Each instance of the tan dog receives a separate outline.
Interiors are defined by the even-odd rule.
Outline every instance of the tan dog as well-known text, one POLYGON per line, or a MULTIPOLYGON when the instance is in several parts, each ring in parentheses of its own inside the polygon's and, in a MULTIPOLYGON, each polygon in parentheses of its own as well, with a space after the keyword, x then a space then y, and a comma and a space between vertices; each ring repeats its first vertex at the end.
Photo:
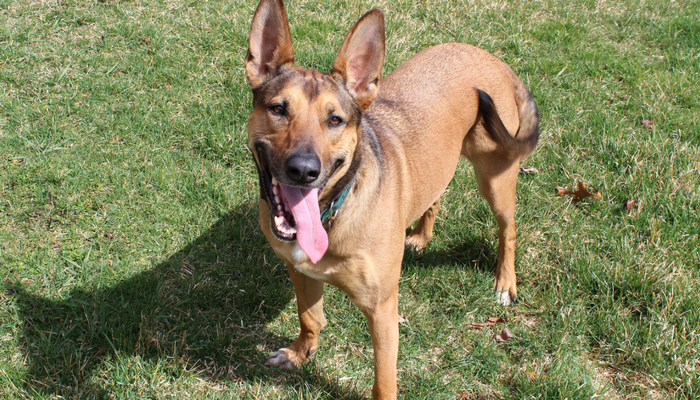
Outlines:
POLYGON ((499 224, 499 249, 495 286, 504 305, 517 299, 514 265, 515 233, 514 219, 516 184, 520 160, 534 151, 538 136, 538 112, 530 93, 511 69, 486 51, 464 44, 444 44, 421 51, 394 71, 379 85, 384 53, 384 19, 381 11, 374 9, 363 16, 350 31, 342 45, 330 74, 295 67, 287 16, 281 0, 261 0, 253 19, 245 68, 253 94, 254 108, 248 122, 249 145, 257 164, 260 181, 260 224, 275 253, 286 262, 296 291, 301 332, 293 344, 272 354, 265 364, 286 368, 296 368, 317 350, 319 333, 327 324, 322 307, 323 283, 333 284, 345 292, 367 318, 375 355, 375 381, 372 391, 374 399, 396 399, 396 367, 399 337, 397 300, 399 279, 405 243, 421 250, 430 240, 441 196, 455 172, 461 154, 472 162, 480 191, 487 200, 499 224), (420 217, 418 224, 406 238, 406 229, 420 217))

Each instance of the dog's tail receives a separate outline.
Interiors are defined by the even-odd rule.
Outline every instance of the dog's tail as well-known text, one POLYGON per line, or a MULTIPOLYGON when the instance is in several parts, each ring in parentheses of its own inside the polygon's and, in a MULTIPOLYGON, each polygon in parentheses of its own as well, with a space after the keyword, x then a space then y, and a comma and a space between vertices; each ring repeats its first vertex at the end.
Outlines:
POLYGON ((516 91, 516 103, 518 107, 520 122, 520 126, 515 136, 511 136, 505 127, 497 112, 494 104, 490 96, 481 90, 477 89, 479 97, 479 112, 482 117, 484 126, 487 131, 493 140, 500 144, 508 150, 516 154, 522 158, 529 156, 535 149, 539 135, 539 113, 535 102, 532 96, 521 80, 508 68, 514 83, 516 91))

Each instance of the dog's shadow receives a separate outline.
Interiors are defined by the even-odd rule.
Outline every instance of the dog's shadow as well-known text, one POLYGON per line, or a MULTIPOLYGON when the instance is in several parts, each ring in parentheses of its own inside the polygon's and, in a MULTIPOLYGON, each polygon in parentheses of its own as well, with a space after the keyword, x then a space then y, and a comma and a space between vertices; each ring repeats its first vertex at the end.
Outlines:
POLYGON ((17 314, 23 329, 19 338, 20 347, 28 365, 24 381, 27 391, 70 398, 108 398, 114 384, 102 379, 100 370, 114 368, 116 361, 125 358, 163 366, 164 372, 174 378, 184 371, 196 371, 200 377, 214 381, 264 381, 294 385, 304 381, 320 386, 331 398, 361 398, 352 388, 342 388, 327 379, 311 365, 291 374, 264 367, 265 358, 272 351, 289 343, 292 339, 270 333, 267 326, 292 300, 294 292, 285 267, 275 259, 257 225, 257 208, 249 204, 238 208, 218 220, 210 229, 156 267, 109 286, 93 290, 76 290, 62 300, 49 299, 30 293, 17 284, 11 284, 7 290, 15 299, 17 314))
MULTIPOLYGON (((196 371, 200 377, 213 381, 257 381, 295 385, 305 382, 316 386, 330 398, 360 399, 364 396, 353 388, 339 386, 337 382, 328 379, 312 364, 290 374, 263 366, 266 356, 271 352, 290 343, 293 338, 274 335, 267 327, 293 299, 294 292, 285 267, 275 257, 259 229, 257 206, 249 204, 237 208, 221 218, 199 237, 155 267, 116 283, 92 290, 77 289, 62 299, 50 299, 30 293, 19 284, 10 284, 6 289, 14 298, 18 317, 22 326, 19 341, 27 366, 24 382, 27 391, 70 398, 102 398, 110 396, 113 384, 101 378, 100 370, 114 368, 117 360, 129 357, 162 367, 174 379, 184 371, 196 371)), ((491 272, 496 257, 491 246, 476 239, 465 242, 453 249, 441 251, 428 250, 423 255, 407 251, 407 262, 426 266, 450 264, 462 260, 477 260, 474 267, 491 272)))

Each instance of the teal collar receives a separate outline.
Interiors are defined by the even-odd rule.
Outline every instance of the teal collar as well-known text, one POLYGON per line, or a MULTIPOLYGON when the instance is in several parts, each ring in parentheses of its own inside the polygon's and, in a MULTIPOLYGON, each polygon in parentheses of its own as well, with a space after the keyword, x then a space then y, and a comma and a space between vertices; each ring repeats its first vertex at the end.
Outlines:
POLYGON ((324 221, 330 217, 331 221, 334 218, 346 199, 348 194, 353 186, 353 181, 347 187, 336 199, 332 200, 322 213, 321 216, 321 221, 324 221))
POLYGON ((362 164, 362 153, 361 148, 354 152, 352 160, 347 172, 343 176, 339 178, 334 187, 330 188, 332 199, 325 207, 325 208, 321 214, 321 219, 327 231, 330 231, 333 219, 335 218, 341 207, 344 203, 354 184, 356 176, 362 164), (336 192, 341 189, 340 193, 336 192))

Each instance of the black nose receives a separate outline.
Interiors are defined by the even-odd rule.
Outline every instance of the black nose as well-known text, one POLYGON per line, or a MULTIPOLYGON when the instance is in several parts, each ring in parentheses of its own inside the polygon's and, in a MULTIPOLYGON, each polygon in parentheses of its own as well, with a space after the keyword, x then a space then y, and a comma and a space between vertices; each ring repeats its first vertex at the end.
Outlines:
POLYGON ((305 184, 311 183, 319 177, 321 168, 321 163, 318 157, 312 153, 297 153, 289 156, 286 162, 286 173, 289 178, 296 183, 305 184))

